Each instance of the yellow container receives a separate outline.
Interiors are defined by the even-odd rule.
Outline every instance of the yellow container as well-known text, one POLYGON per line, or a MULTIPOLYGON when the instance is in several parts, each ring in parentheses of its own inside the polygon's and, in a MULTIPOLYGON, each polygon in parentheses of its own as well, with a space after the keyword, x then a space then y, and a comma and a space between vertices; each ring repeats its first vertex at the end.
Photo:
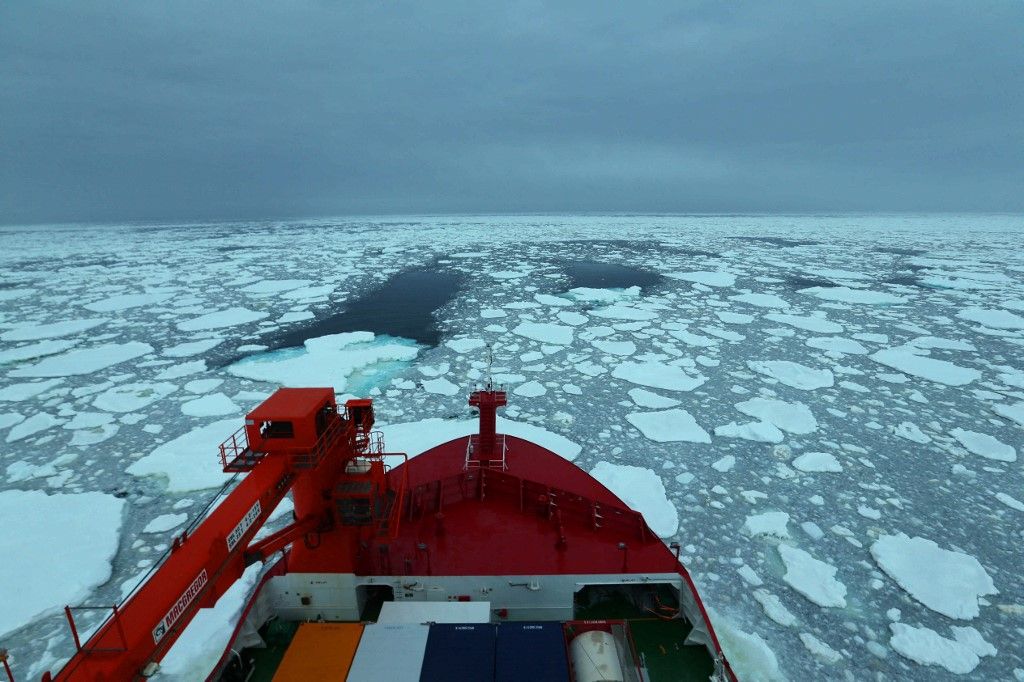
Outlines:
POLYGON ((311 680, 334 680, 344 682, 359 644, 364 625, 357 623, 303 623, 299 627, 273 678, 274 682, 305 682, 311 680))

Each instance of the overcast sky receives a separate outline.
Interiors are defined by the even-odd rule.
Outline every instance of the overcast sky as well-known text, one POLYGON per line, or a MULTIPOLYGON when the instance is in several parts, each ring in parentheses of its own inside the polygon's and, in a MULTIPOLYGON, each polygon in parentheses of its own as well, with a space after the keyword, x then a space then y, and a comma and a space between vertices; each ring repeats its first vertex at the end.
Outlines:
POLYGON ((1024 2, 1014 1, 834 2, 516 2, 424 0, 417 2, 335 0, 278 2, 4 0, 0 5, 0 222, 304 216, 372 213, 606 211, 624 212, 1023 211, 1024 201, 1024 2))

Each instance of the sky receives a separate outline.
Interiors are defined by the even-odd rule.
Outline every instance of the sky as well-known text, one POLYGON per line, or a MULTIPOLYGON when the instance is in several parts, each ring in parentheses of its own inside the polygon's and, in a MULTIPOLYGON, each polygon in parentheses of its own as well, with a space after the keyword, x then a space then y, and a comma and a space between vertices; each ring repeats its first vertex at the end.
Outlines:
POLYGON ((1021 212, 1024 204, 1024 1, 644 2, 540 2, 299 0, 262 3, 202 0, 76 1, 6 0, 0 4, 0 223, 292 217, 361 214, 554 212, 1021 212))

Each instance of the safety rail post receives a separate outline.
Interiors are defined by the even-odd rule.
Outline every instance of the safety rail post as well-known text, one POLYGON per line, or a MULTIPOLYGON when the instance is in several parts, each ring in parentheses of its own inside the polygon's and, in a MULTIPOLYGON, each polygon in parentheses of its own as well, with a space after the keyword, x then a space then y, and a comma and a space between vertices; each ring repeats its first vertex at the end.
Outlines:
POLYGON ((9 682, 15 682, 14 676, 12 671, 8 663, 9 654, 7 649, 0 649, 0 662, 2 662, 7 678, 9 682))
POLYGON ((78 632, 75 624, 70 605, 65 605, 65 614, 70 626, 71 631, 76 648, 77 651, 81 651, 82 648, 78 632))

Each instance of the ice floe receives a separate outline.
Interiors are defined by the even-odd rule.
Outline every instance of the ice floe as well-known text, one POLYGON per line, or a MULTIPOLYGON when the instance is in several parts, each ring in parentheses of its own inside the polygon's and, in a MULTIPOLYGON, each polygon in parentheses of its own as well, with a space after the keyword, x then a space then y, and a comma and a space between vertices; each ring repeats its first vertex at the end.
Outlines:
POLYGON ((33 341, 43 339, 49 339, 80 334, 85 331, 107 323, 109 320, 105 318, 96 318, 94 319, 87 319, 69 320, 52 323, 19 327, 0 334, 0 340, 11 342, 24 341, 33 341))
POLYGON ((747 366, 752 370, 775 379, 784 384, 802 390, 811 390, 834 386, 834 380, 832 371, 825 369, 816 369, 791 361, 748 361, 747 366))
POLYGON ((799 456, 792 461, 793 467, 801 471, 808 472, 830 472, 834 473, 841 472, 843 469, 837 458, 833 454, 822 452, 808 452, 799 456))
POLYGON ((983 566, 972 556, 956 551, 942 549, 934 541, 919 537, 912 538, 900 533, 896 535, 882 535, 871 545, 870 552, 879 567, 913 597, 929 608, 951 618, 974 619, 979 613, 979 598, 999 592, 983 566))
POLYGON ((847 287, 812 287, 800 290, 800 293, 811 295, 823 300, 857 304, 876 305, 893 305, 906 302, 907 298, 887 293, 863 289, 854 289, 847 287))
POLYGON ((621 379, 639 385, 666 390, 679 391, 691 391, 705 383, 708 379, 700 374, 692 375, 680 367, 652 361, 642 363, 624 362, 616 366, 612 373, 613 378, 621 379))
POLYGON ((511 331, 518 335, 538 342, 559 345, 570 345, 573 340, 573 331, 572 327, 550 323, 522 322, 511 331))
POLYGON ((957 318, 978 323, 990 328, 1015 330, 1024 329, 1024 317, 1015 314, 1004 310, 973 307, 957 312, 957 318))
POLYGON ((1015 462, 1017 457, 1015 448, 990 435, 973 431, 956 428, 950 431, 951 435, 969 451, 974 454, 993 460, 1008 462, 1015 462))
POLYGON ((232 307, 224 310, 213 312, 194 318, 179 322, 177 326, 181 331, 194 331, 225 328, 254 322, 268 317, 270 313, 255 311, 240 307, 232 307))
POLYGON ((901 655, 919 664, 939 666, 954 674, 963 675, 971 672, 979 665, 981 656, 995 655, 996 650, 982 638, 975 628, 952 627, 954 638, 945 638, 932 629, 925 627, 915 627, 902 623, 889 623, 892 634, 889 645, 901 655))
POLYGON ((782 579, 814 603, 823 607, 845 607, 847 590, 845 585, 834 578, 838 569, 813 557, 803 550, 782 543, 777 549, 787 570, 782 579))
POLYGON ((711 443, 711 437, 697 422, 695 418, 687 411, 683 409, 677 408, 654 412, 639 412, 627 414, 626 419, 635 427, 642 432, 645 437, 656 442, 667 442, 682 441, 698 443, 711 443))
POLYGON ((776 399, 754 398, 736 404, 735 408, 742 413, 747 415, 770 423, 784 431, 795 434, 808 434, 814 432, 818 426, 817 422, 809 407, 799 402, 788 402, 776 399))
POLYGON ((78 604, 87 601, 93 588, 106 582, 112 574, 111 563, 118 548, 125 500, 97 492, 49 495, 40 491, 0 490, 0 519, 8 520, 0 537, 0 585, 5 585, 3 606, 0 610, 0 637, 27 624, 44 613, 58 610, 66 604, 78 604))
POLYGON ((178 389, 176 384, 165 382, 141 382, 124 384, 110 388, 96 396, 92 403, 94 407, 112 412, 124 413, 139 410, 169 395, 178 389))
POLYGON ((678 513, 674 505, 667 498, 663 481, 654 471, 641 467, 614 464, 601 460, 590 472, 592 476, 610 490, 631 508, 641 513, 652 531, 660 537, 670 537, 676 533, 679 524, 678 513))
POLYGON ((736 276, 732 273, 720 271, 696 271, 692 272, 667 272, 664 276, 674 279, 682 280, 714 287, 731 287, 735 284, 736 276))
POLYGON ((140 342, 129 342, 121 344, 108 344, 85 349, 72 350, 61 355, 51 356, 33 365, 18 368, 11 371, 8 375, 19 377, 59 377, 89 374, 152 353, 154 349, 149 344, 140 342))
POLYGON ((234 418, 215 422, 189 432, 163 444, 127 467, 126 472, 136 476, 156 476, 166 480, 168 492, 179 493, 218 487, 224 484, 230 476, 223 472, 218 453, 218 446, 240 428, 240 419, 234 418))
POLYGON ((878 351, 869 356, 874 361, 913 376, 950 386, 959 386, 966 385, 980 378, 982 374, 979 370, 960 366, 944 360, 940 360, 915 354, 904 348, 892 348, 878 351))

